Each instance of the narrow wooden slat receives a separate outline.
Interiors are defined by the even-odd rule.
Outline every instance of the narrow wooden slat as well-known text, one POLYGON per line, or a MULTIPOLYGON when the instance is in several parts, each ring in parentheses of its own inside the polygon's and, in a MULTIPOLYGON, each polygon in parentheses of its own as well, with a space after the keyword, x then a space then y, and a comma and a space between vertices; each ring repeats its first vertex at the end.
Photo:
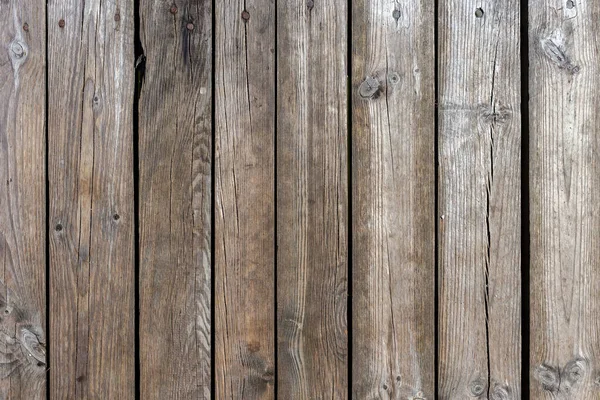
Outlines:
POLYGON ((172 4, 157 0, 142 2, 140 12, 140 39, 146 58, 144 79, 139 103, 140 271, 140 393, 142 399, 209 399, 211 386, 210 360, 211 298, 210 288, 211 270, 211 128, 212 8, 210 0, 185 0, 172 4))
POLYGON ((347 118, 347 1, 338 0, 308 1, 279 0, 278 5, 277 160, 277 230, 278 256, 277 260, 278 356, 278 397, 282 399, 348 398, 347 365, 348 346, 347 329, 347 225, 348 221, 347 118))
POLYGON ((274 22, 275 10, 272 0, 227 0, 215 3, 215 239, 215 392, 216 399, 273 399, 275 366, 274 351, 275 338, 274 323, 274 112, 274 22))
POLYGON ((45 66, 46 62, 45 39, 45 1, 6 0, 0 3, 0 226, 0 340, 0 399, 46 399, 46 334, 45 241, 46 237, 45 182, 45 66))
POLYGON ((48 3, 48 140, 50 251, 50 314, 51 344, 50 396, 57 399, 90 398, 133 399, 135 394, 134 335, 134 252, 133 124, 132 120, 134 85, 134 28, 133 1, 71 0, 56 0, 48 3))
POLYGON ((529 41, 530 149, 531 323, 530 372, 531 380, 530 395, 532 399, 598 399, 600 395, 600 245, 597 238, 600 228, 600 164, 598 160, 600 125, 600 71, 599 30, 600 2, 580 0, 547 1, 529 0, 529 41))
POLYGON ((377 0, 358 0, 353 2, 353 58, 352 107, 353 113, 353 289, 353 397, 357 399, 391 399, 434 398, 434 355, 435 333, 434 307, 435 245, 434 203, 435 195, 434 126, 434 66, 433 3, 426 0, 402 3, 377 0))
POLYGON ((519 399, 521 395, 521 329, 520 270, 521 262, 520 215, 520 152, 521 144, 519 30, 520 6, 517 0, 449 1, 439 3, 439 216, 439 399, 488 398, 519 399))

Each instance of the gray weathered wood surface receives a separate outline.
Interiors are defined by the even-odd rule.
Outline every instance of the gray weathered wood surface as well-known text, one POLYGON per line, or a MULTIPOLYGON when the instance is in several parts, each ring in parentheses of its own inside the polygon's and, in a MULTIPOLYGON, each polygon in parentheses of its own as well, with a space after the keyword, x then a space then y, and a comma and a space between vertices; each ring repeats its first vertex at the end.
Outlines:
POLYGON ((139 105, 140 285, 140 396, 144 399, 210 399, 211 379, 211 195, 212 132, 211 107, 212 85, 211 77, 212 25, 211 1, 189 0, 172 5, 161 1, 140 2, 140 42, 145 55, 145 63, 140 58, 138 79, 142 79, 139 105))
POLYGON ((46 399, 46 293, 45 276, 46 210, 44 206, 46 193, 45 152, 45 110, 46 98, 45 87, 46 47, 44 2, 11 0, 0 2, 0 265, 2 269, 0 276, 0 399, 46 399))
POLYGON ((322 398, 344 399, 348 397, 347 267, 348 257, 348 177, 347 26, 348 2, 339 0, 303 1, 279 0, 277 4, 277 68, 277 282, 278 398, 299 399, 322 398))
POLYGON ((353 207, 353 399, 434 398, 435 348, 434 304, 435 250, 434 202, 435 198, 434 127, 434 28, 427 22, 434 19, 434 4, 425 0, 403 3, 377 0, 359 0, 353 2, 352 59, 353 63, 352 104, 353 163, 352 167, 353 207))
POLYGON ((529 24, 530 166, 531 252, 530 399, 598 399, 600 395, 600 246, 598 240, 600 229, 600 165, 598 161, 600 123, 599 34, 600 3, 592 1, 545 1, 529 0, 529 24))
POLYGON ((127 400, 135 398, 134 232, 133 127, 134 63, 134 24, 133 1, 102 1, 54 0, 48 3, 48 165, 50 265, 49 309, 50 317, 50 397, 58 399, 110 398, 127 400))
POLYGON ((269 0, 229 0, 215 3, 215 122, 215 293, 215 397, 222 399, 273 399, 275 395, 275 330, 274 326, 275 242, 274 164, 275 122, 275 58, 274 3, 269 0))
POLYGON ((521 398, 521 208, 521 115, 519 37, 519 2, 515 0, 483 1, 440 1, 438 46, 439 120, 439 182, 438 186, 439 300, 439 381, 438 396, 442 399, 484 398, 517 399, 521 398))

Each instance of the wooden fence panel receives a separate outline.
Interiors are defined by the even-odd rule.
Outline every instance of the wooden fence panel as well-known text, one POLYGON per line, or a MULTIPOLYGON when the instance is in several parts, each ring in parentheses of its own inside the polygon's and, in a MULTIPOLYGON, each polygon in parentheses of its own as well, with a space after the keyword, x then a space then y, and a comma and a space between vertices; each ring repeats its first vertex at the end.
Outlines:
POLYGON ((521 146, 519 30, 519 2, 515 0, 487 1, 441 1, 439 11, 439 210, 439 283, 439 399, 451 399, 472 397, 520 399, 521 394, 521 272, 520 182, 521 146))
POLYGON ((278 398, 295 399, 327 398, 344 399, 348 397, 347 266, 348 238, 347 97, 347 0, 302 1, 278 0, 277 41, 278 90, 277 95, 277 236, 278 380, 278 398))
POLYGON ((134 236, 133 134, 134 52, 134 24, 133 1, 102 1, 56 0, 48 3, 48 142, 50 250, 50 334, 51 342, 50 396, 57 399, 90 398, 134 399, 135 395, 134 236))
POLYGON ((598 240, 600 229, 600 164, 598 160, 600 125, 600 68, 598 64, 600 36, 598 22, 600 3, 592 1, 545 1, 529 0, 529 15, 530 167, 531 303, 530 399, 597 399, 600 395, 600 318, 600 246, 598 240))
POLYGON ((275 39, 274 24, 275 12, 274 3, 269 0, 228 0, 215 3, 215 53, 215 271, 215 383, 216 399, 273 399, 275 372, 275 306, 274 301, 275 221, 274 186, 275 76, 274 53, 275 39))
POLYGON ((0 259, 2 270, 0 278, 0 399, 46 399, 46 270, 45 266, 46 220, 45 198, 46 194, 45 151, 45 79, 46 51, 45 1, 6 0, 0 4, 0 239, 0 259))
POLYGON ((212 17, 211 0, 186 0, 171 4, 160 1, 141 2, 140 40, 145 54, 144 74, 139 102, 140 290, 140 393, 142 399, 211 399, 211 203, 212 121, 211 117, 212 17))
POLYGON ((376 0, 358 0, 353 2, 352 22, 353 64, 352 184, 353 190, 353 398, 360 399, 434 398, 435 350, 435 326, 434 311, 435 289, 435 240, 434 81, 434 26, 426 21, 434 20, 434 4, 428 1, 418 1, 405 3, 376 0))

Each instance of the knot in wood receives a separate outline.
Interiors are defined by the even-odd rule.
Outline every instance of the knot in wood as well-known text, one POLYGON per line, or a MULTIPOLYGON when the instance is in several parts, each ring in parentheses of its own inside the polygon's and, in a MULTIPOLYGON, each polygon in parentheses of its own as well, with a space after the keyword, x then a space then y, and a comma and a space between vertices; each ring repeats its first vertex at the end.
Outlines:
POLYGON ((486 387, 486 385, 483 381, 479 380, 475 380, 469 385, 469 389, 472 396, 477 397, 479 397, 483 395, 486 387))
POLYGON ((577 359, 571 361, 566 365, 564 370, 562 379, 570 386, 574 386, 584 378, 586 373, 587 368, 587 364, 585 360, 581 359, 577 359))
POLYGON ((560 378, 559 373, 557 369, 551 366, 543 364, 536 368, 534 376, 541 384, 544 390, 551 392, 555 392, 558 391, 560 383, 560 378))
POLYGON ((397 84, 400 80, 400 76, 395 72, 393 72, 389 74, 388 79, 389 83, 393 85, 397 84))
POLYGON ((45 365, 46 363, 46 354, 45 347, 39 340, 37 335, 26 328, 21 328, 20 336, 19 340, 21 344, 24 348, 25 352, 34 359, 30 361, 38 365, 42 364, 45 365))
POLYGON ((366 99, 372 99, 378 97, 380 89, 380 84, 378 80, 372 77, 367 77, 361 84, 359 87, 359 94, 361 98, 366 99))
POLYGON ((24 46, 20 42, 16 41, 12 42, 10 48, 12 53, 15 58, 19 59, 23 58, 26 54, 24 46))
POLYGON ((508 400, 510 399, 509 392, 508 388, 506 387, 501 386, 497 385, 498 386, 495 386, 491 394, 490 395, 490 400, 508 400))

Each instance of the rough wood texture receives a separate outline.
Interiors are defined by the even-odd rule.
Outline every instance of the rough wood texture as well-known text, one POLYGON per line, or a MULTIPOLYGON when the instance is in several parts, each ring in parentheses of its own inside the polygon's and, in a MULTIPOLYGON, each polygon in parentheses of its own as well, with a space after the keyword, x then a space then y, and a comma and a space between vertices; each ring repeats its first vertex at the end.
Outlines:
POLYGON ((173 5, 158 0, 141 3, 140 38, 146 56, 145 73, 139 105, 140 223, 140 309, 141 399, 209 399, 211 386, 210 361, 211 297, 211 231, 211 91, 212 43, 211 2, 206 0, 185 0, 173 5))
POLYGON ((133 399, 135 394, 134 333, 134 197, 132 152, 134 75, 133 44, 134 32, 133 1, 102 1, 54 0, 48 3, 48 102, 48 140, 50 250, 50 278, 51 398, 64 399, 86 398, 133 399))
POLYGON ((521 329, 520 270, 521 264, 520 205, 521 119, 520 115, 519 2, 515 0, 457 1, 440 1, 439 16, 439 219, 439 399, 483 398, 498 399, 519 399, 521 395, 521 329))
POLYGON ((434 19, 433 3, 425 0, 403 3, 378 0, 358 0, 353 2, 353 58, 353 137, 353 325, 353 397, 357 399, 391 399, 434 398, 434 346, 435 342, 434 291, 435 262, 434 258, 435 230, 434 218, 435 180, 434 143, 434 26, 428 22, 434 19))
POLYGON ((45 226, 46 218, 45 205, 45 68, 45 1, 4 0, 0 4, 0 265, 2 269, 0 276, 0 399, 46 399, 46 381, 45 318, 46 312, 45 263, 45 226))
POLYGON ((347 2, 339 0, 305 1, 279 0, 278 8, 277 195, 277 230, 278 256, 277 260, 278 326, 278 397, 284 399, 306 399, 321 398, 344 399, 348 397, 347 360, 348 349, 347 314, 347 224, 348 220, 347 117, 347 2))
POLYGON ((217 399, 274 399, 275 366, 274 293, 274 113, 275 109, 274 86, 274 3, 270 0, 229 0, 215 3, 215 47, 215 102, 215 263, 215 393, 217 399))
POLYGON ((530 366, 531 385, 531 399, 598 399, 600 395, 600 249, 597 238, 600 227, 600 164, 598 160, 600 125, 599 33, 600 3, 592 1, 547 1, 529 0, 530 122, 531 321, 530 330, 531 341, 530 366))

